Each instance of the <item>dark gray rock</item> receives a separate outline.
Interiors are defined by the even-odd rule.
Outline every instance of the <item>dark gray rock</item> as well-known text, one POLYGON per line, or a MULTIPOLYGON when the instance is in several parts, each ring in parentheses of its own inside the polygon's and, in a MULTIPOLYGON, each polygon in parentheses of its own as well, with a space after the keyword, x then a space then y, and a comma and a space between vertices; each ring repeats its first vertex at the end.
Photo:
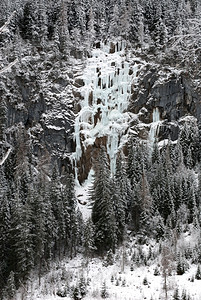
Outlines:
POLYGON ((201 96, 196 92, 190 79, 187 74, 176 75, 173 73, 169 75, 169 78, 163 79, 161 75, 158 75, 159 71, 157 68, 153 68, 148 70, 139 82, 138 89, 134 91, 131 100, 133 104, 133 109, 135 113, 138 113, 142 107, 146 107, 150 114, 150 118, 149 120, 151 123, 151 112, 154 107, 159 107, 162 115, 163 119, 168 119, 168 121, 177 120, 181 117, 187 114, 193 115, 200 120, 201 118, 201 105, 200 100, 201 96))
POLYGON ((161 70, 161 67, 154 67, 147 65, 143 73, 140 74, 138 85, 133 88, 132 92, 130 110, 135 113, 139 113, 139 120, 147 124, 152 123, 152 112, 155 107, 159 108, 161 119, 165 120, 160 127, 159 140, 171 137, 172 140, 176 140, 179 133, 179 128, 177 121, 182 117, 186 115, 191 115, 195 117, 201 122, 201 94, 194 88, 193 83, 188 74, 182 73, 179 74, 167 69, 161 70))

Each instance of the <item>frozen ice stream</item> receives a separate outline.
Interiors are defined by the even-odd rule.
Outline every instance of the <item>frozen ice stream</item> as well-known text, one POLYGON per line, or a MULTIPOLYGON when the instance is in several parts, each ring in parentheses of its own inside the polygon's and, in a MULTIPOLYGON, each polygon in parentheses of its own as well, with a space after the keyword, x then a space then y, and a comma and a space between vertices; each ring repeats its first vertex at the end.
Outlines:
POLYGON ((84 82, 84 86, 80 88, 83 98, 80 102, 81 108, 76 117, 75 124, 75 135, 76 149, 74 156, 76 176, 77 176, 77 164, 89 145, 93 146, 97 138, 106 137, 106 146, 110 161, 111 174, 115 174, 116 160, 116 155, 121 142, 121 138, 124 134, 128 126, 129 115, 126 111, 128 106, 129 97, 131 92, 131 80, 136 77, 137 65, 131 67, 126 54, 126 43, 122 41, 115 44, 110 43, 106 44, 101 43, 100 48, 92 50, 92 57, 88 59, 86 66, 81 77, 84 82), (116 49, 111 50, 113 44, 116 49))

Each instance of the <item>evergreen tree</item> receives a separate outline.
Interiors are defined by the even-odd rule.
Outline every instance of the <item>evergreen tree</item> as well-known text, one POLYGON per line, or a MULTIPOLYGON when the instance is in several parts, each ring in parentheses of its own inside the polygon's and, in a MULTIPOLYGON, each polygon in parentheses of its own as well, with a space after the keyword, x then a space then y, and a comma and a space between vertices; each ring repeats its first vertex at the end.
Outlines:
POLYGON ((92 211, 92 220, 94 224, 95 228, 95 242, 97 249, 99 253, 103 253, 103 251, 111 249, 115 251, 117 241, 116 232, 116 222, 114 209, 111 200, 111 187, 110 172, 107 158, 106 153, 104 148, 102 147, 100 151, 99 156, 97 161, 95 177, 93 188, 94 191, 91 198, 93 204, 92 211))
POLYGON ((136 232, 138 232, 140 228, 140 218, 142 211, 142 206, 140 200, 140 185, 133 182, 133 191, 132 195, 130 208, 131 212, 131 217, 133 230, 136 232))
POLYGON ((10 262, 13 269, 16 275, 16 278, 18 285, 20 280, 27 280, 30 272, 33 266, 33 250, 32 229, 31 210, 29 200, 24 203, 22 198, 21 200, 18 189, 13 199, 12 210, 11 209, 12 215, 12 219, 10 232, 13 257, 12 257, 10 262))
POLYGON ((195 277, 195 279, 200 280, 201 280, 201 272, 200 265, 198 265, 195 277))
POLYGON ((52 222, 50 227, 47 226, 48 229, 47 231, 46 227, 47 219, 47 213, 49 217, 50 215, 51 217, 51 207, 48 205, 49 203, 48 199, 45 192, 45 187, 39 184, 38 189, 38 193, 34 195, 32 195, 30 200, 32 204, 32 210, 33 214, 32 218, 33 230, 34 257, 34 263, 38 270, 38 274, 39 284, 40 285, 41 278, 44 264, 45 262, 45 258, 51 257, 50 256, 50 254, 52 250, 52 242, 53 244, 52 236, 52 230, 51 226, 53 226, 55 226, 52 219, 51 222, 52 222), (51 231, 51 239, 49 236, 48 231, 49 230, 51 231), (48 247, 45 246, 48 245, 48 247))
POLYGON ((117 224, 117 237, 119 242, 123 241, 124 232, 126 224, 126 218, 128 214, 128 207, 130 206, 131 200, 131 189, 129 181, 127 178, 125 162, 125 158, 121 152, 117 158, 116 168, 116 172, 114 178, 112 182, 112 201, 115 213, 115 216, 117 224))
POLYGON ((10 299, 14 299, 14 297, 16 294, 17 288, 16 290, 15 279, 15 275, 13 271, 11 271, 8 278, 6 288, 5 294, 6 294, 7 299, 12 300, 10 299))
POLYGON ((3 287, 5 284, 6 280, 8 277, 10 271, 11 271, 9 266, 8 263, 8 255, 10 247, 10 242, 9 237, 11 222, 11 215, 9 202, 7 194, 8 192, 8 187, 3 168, 1 166, 0 168, 0 245, 1 243, 0 252, 0 262, 1 260, 0 269, 0 285, 3 287))
POLYGON ((111 15, 111 19, 109 25, 109 36, 110 34, 111 38, 116 37, 118 37, 120 33, 119 24, 120 20, 119 19, 120 11, 119 13, 119 8, 117 4, 115 4, 113 8, 112 14, 111 15))
POLYGON ((101 298, 105 299, 108 298, 108 293, 106 283, 104 280, 101 290, 101 298))
POLYGON ((5 102, 6 101, 1 100, 0 105, 0 141, 3 141, 4 139, 4 132, 6 128, 7 120, 7 106, 5 102))
POLYGON ((54 167, 51 180, 51 184, 49 194, 51 206, 55 221, 55 226, 57 234, 55 237, 54 255, 56 256, 57 253, 60 254, 61 248, 61 242, 63 238, 65 231, 64 225, 63 214, 61 214, 61 211, 63 211, 63 204, 61 188, 58 171, 56 167, 54 167))
POLYGON ((69 47, 69 43, 71 46, 70 33, 70 29, 71 31, 73 27, 71 27, 69 23, 68 12, 68 8, 66 0, 62 0, 61 2, 60 11, 58 22, 58 28, 59 44, 59 48, 61 52, 65 55, 68 55, 69 47))
POLYGON ((141 5, 140 5, 138 1, 133 1, 132 5, 130 21, 130 29, 129 33, 130 37, 130 40, 135 42, 138 45, 142 46, 144 37, 144 22, 143 9, 141 5))
POLYGON ((70 256, 72 257, 77 254, 76 253, 77 249, 78 231, 78 221, 76 211, 76 203, 75 194, 74 179, 72 174, 67 174, 67 179, 66 186, 64 190, 64 200, 65 216, 64 214, 65 222, 66 233, 65 240, 65 244, 69 251, 70 249, 70 256))
POLYGON ((140 199, 139 200, 141 205, 140 224, 140 230, 147 233, 148 234, 152 232, 152 219, 153 213, 152 208, 153 210, 152 203, 152 197, 150 193, 149 183, 148 182, 145 171, 143 171, 142 178, 140 184, 140 191, 139 195, 140 199))
POLYGON ((94 227, 91 219, 88 219, 84 227, 84 234, 83 239, 84 253, 87 259, 87 263, 88 265, 88 260, 92 255, 93 253, 96 249, 94 241, 94 227))
POLYGON ((178 288, 176 288, 173 295, 173 300, 180 300, 179 292, 178 288))
POLYGON ((177 265, 176 267, 177 275, 182 275, 187 271, 188 267, 188 266, 183 255, 180 253, 178 253, 177 258, 177 265))
POLYGON ((87 291, 87 284, 83 274, 82 274, 79 280, 79 286, 80 294, 82 298, 86 295, 87 291))
POLYGON ((93 43, 95 40, 95 24, 94 13, 92 7, 89 9, 89 13, 87 27, 87 46, 90 47, 93 43))

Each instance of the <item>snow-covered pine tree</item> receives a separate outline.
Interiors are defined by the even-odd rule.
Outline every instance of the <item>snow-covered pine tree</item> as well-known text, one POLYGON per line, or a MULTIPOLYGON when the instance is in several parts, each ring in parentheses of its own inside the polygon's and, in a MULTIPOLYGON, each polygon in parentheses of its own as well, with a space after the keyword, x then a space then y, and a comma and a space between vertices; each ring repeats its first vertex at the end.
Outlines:
POLYGON ((124 237, 124 233, 126 226, 126 218, 128 215, 128 207, 130 206, 131 202, 131 194, 132 194, 129 180, 128 180, 126 172, 126 161, 124 156, 123 153, 120 153, 117 158, 116 167, 116 171, 112 185, 113 190, 112 191, 112 200, 114 208, 116 221, 117 223, 117 234, 118 242, 122 242, 124 237))
MULTIPOLYGON (((1 260, 0 269, 0 284, 2 287, 4 286, 10 270, 8 268, 8 252, 10 248, 9 241, 9 240, 11 221, 10 206, 7 194, 8 192, 8 184, 6 180, 3 168, 4 167, 0 167, 0 245, 1 243, 0 252, 0 262, 1 260)), ((0 293, 0 298, 1 296, 1 291, 0 293)))
POLYGON ((15 275, 13 271, 11 271, 8 278, 5 291, 4 292, 4 297, 10 300, 14 300, 14 298, 16 295, 16 291, 17 291, 15 283, 15 275))
POLYGON ((101 255, 105 250, 110 250, 111 248, 114 252, 116 247, 117 242, 116 229, 116 224, 115 213, 112 201, 111 200, 111 188, 110 171, 107 157, 106 152, 102 145, 96 165, 95 179, 94 181, 93 188, 94 192, 92 193, 91 200, 93 204, 92 211, 92 220, 94 224, 95 228, 95 243, 97 250, 101 255))
POLYGON ((88 219, 84 226, 83 244, 84 248, 84 252, 87 262, 87 266, 89 260, 92 256, 92 255, 96 249, 95 245, 94 236, 94 226, 91 219, 92 218, 88 219))
POLYGON ((64 202, 64 209, 65 215, 64 213, 65 223, 65 228, 66 232, 65 239, 65 251, 67 251, 70 253, 70 257, 74 257, 74 255, 76 255, 77 250, 77 246, 78 240, 77 242, 78 236, 78 223, 77 225, 78 220, 76 210, 75 188, 74 183, 74 179, 72 174, 67 174, 66 183, 65 188, 63 192, 64 202))
POLYGON ((141 208, 140 219, 140 224, 139 224, 141 233, 142 232, 146 232, 146 235, 150 234, 152 231, 152 226, 153 206, 153 200, 150 191, 149 185, 145 171, 144 169, 143 172, 140 184, 140 189, 139 198, 141 208))

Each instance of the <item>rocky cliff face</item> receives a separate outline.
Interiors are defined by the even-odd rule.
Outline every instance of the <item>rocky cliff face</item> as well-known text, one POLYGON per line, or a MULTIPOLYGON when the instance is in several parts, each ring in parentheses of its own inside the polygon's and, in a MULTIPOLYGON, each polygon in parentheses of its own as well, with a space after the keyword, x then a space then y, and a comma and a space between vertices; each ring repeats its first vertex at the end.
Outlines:
POLYGON ((73 143, 72 139, 73 125, 73 100, 72 91, 73 71, 66 62, 58 62, 53 53, 48 53, 48 58, 43 52, 40 56, 26 56, 11 69, 1 75, 1 84, 0 95, 1 101, 5 103, 6 107, 6 122, 5 139, 10 146, 14 146, 15 141, 19 128, 23 128, 28 135, 32 145, 33 152, 36 158, 42 156, 46 153, 49 153, 53 165, 55 160, 60 167, 64 166, 66 168, 69 163, 68 154, 73 151, 73 143))
POLYGON ((145 69, 143 74, 139 78, 139 83, 137 89, 133 89, 132 99, 134 107, 134 111, 137 112, 143 107, 145 107, 151 112, 153 107, 160 107, 161 113, 161 117, 170 121, 175 121, 186 114, 191 114, 200 120, 201 107, 200 100, 200 96, 188 74, 186 74, 177 70, 165 68, 166 69, 161 69, 161 66, 151 67, 148 65, 145 69))
POLYGON ((163 67, 157 63, 150 64, 132 54, 127 53, 123 42, 103 45, 99 44, 88 58, 71 56, 67 61, 58 60, 54 53, 50 51, 47 56, 43 53, 27 56, 15 65, 12 70, 1 74, 1 82, 0 97, 7 105, 5 139, 12 147, 18 127, 22 126, 29 135, 33 148, 34 156, 39 157, 48 152, 53 163, 57 162, 61 171, 69 167, 71 161, 75 168, 76 177, 82 182, 87 176, 92 165, 92 159, 96 157, 101 144, 106 146, 111 165, 111 170, 115 173, 115 162, 117 153, 122 147, 126 147, 127 140, 133 132, 143 139, 148 139, 153 118, 153 111, 157 107, 160 117, 160 126, 157 132, 157 137, 159 141, 169 137, 173 140, 178 139, 179 129, 179 119, 186 115, 192 115, 200 121, 201 108, 200 95, 195 83, 187 73, 168 67, 163 67))
POLYGON ((133 86, 133 90, 130 105, 130 111, 138 115, 140 121, 146 124, 151 123, 153 118, 153 109, 157 107, 160 113, 160 117, 162 121, 158 134, 158 138, 161 140, 169 137, 173 140, 178 139, 179 127, 178 122, 181 117, 188 115, 193 115, 200 123, 201 117, 201 110, 200 93, 192 79, 189 75, 176 69, 165 67, 167 68, 157 65, 153 66, 148 64, 141 70, 141 74, 138 77, 138 82, 137 86, 133 86))

